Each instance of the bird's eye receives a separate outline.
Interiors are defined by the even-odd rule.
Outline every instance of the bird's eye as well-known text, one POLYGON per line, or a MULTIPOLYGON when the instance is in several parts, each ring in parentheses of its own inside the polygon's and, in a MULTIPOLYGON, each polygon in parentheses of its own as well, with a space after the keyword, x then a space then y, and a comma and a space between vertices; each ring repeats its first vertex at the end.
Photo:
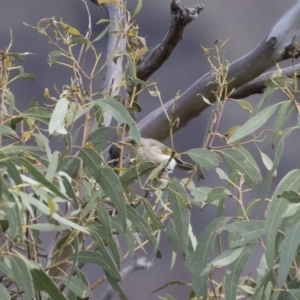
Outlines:
POLYGON ((136 141, 135 140, 131 140, 130 143, 130 144, 135 145, 136 145, 136 141))

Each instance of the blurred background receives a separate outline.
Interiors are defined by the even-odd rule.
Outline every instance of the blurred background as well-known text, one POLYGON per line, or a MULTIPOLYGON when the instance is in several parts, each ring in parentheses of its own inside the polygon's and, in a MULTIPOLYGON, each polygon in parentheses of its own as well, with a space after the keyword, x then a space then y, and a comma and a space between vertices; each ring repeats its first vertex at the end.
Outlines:
MULTIPOLYGON (((197 79, 210 70, 209 64, 200 46, 209 48, 214 46, 215 41, 229 39, 225 48, 225 58, 231 62, 250 51, 261 41, 275 23, 296 1, 292 0, 203 0, 199 2, 192 0, 182 0, 182 5, 191 6, 201 3, 206 6, 198 18, 187 26, 184 37, 167 62, 152 77, 158 84, 164 102, 171 99, 180 91, 184 91, 197 79)), ((34 96, 41 104, 45 101, 43 94, 46 87, 55 95, 55 85, 59 91, 63 85, 70 83, 71 74, 59 65, 50 67, 47 62, 49 52, 56 50, 46 42, 45 37, 29 27, 24 26, 23 22, 36 26, 40 19, 55 17, 76 28, 84 35, 87 30, 88 16, 82 0, 53 0, 49 1, 35 0, 11 1, 1 0, 0 19, 0 50, 4 50, 10 42, 10 28, 13 33, 13 45, 12 52, 31 52, 37 54, 27 56, 24 64, 25 72, 35 74, 35 81, 19 80, 10 87, 15 96, 17 108, 24 111, 34 96)), ((187 299, 190 287, 178 286, 174 285, 158 293, 151 294, 152 291, 171 280, 191 281, 190 275, 184 267, 184 261, 179 255, 174 267, 170 272, 172 252, 164 236, 160 248, 163 254, 162 259, 154 259, 150 246, 145 254, 153 263, 153 267, 146 270, 136 272, 128 277, 122 285, 130 300, 148 299, 157 299, 160 294, 169 293, 177 299, 187 299)), ((142 9, 136 20, 140 30, 140 36, 146 37, 148 48, 153 48, 163 39, 170 26, 170 0, 144 0, 142 9)), ((201 147, 212 108, 210 108, 174 135, 175 151, 183 152, 189 149, 201 147)), ((299 136, 290 137, 274 184, 277 184, 290 169, 299 166, 299 157, 295 162, 295 149, 300 149, 299 136)), ((221 123, 222 133, 234 125, 241 125, 249 115, 236 105, 229 104, 226 108, 221 123)), ((192 221, 194 233, 197 237, 216 214, 216 208, 212 205, 201 212, 197 206, 192 209, 192 221)), ((95 25, 98 20, 107 17, 105 12, 87 0, 92 19, 94 38, 103 30, 106 24, 95 25)), ((151 111, 159 106, 159 101, 144 92, 139 99, 143 110, 138 116, 139 121, 151 111)), ((243 274, 256 276, 256 268, 262 254, 258 248, 243 274)), ((206 179, 200 182, 201 186, 215 187, 225 185, 213 172, 205 175, 206 179)), ((91 284, 102 275, 98 268, 85 267, 91 284)), ((232 199, 227 199, 224 214, 229 216, 235 214, 237 207, 232 199)), ((260 145, 262 150, 272 158, 275 152, 267 141, 260 145)), ((261 191, 259 187, 247 194, 246 202, 259 197, 261 191)), ((100 299, 106 287, 103 283, 94 292, 94 299, 100 299)), ((107 40, 105 38, 94 46, 105 53, 107 40)), ((254 146, 249 148, 256 160, 260 161, 260 155, 254 146)), ((137 2, 136 0, 128 0, 128 8, 133 12, 137 2)), ((248 99, 253 105, 260 99, 259 95, 248 99)), ((285 100, 280 93, 270 101, 285 100)), ((98 76, 99 91, 102 87, 103 76, 98 76)), ((293 115, 289 125, 294 124, 296 115, 293 115)), ((262 164, 262 174, 267 174, 262 164)), ((182 177, 185 175, 177 172, 176 176, 182 177)), ((292 64, 286 61, 282 66, 292 64)), ((273 126, 272 121, 266 124, 273 126)), ((220 166, 225 170, 226 166, 220 166)))

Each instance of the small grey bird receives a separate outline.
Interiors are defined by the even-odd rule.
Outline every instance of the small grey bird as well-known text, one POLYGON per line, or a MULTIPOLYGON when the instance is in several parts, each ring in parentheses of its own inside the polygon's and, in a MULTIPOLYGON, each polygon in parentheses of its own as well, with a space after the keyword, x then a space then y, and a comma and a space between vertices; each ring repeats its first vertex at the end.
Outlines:
POLYGON ((176 166, 185 171, 192 171, 194 168, 194 166, 188 163, 181 160, 179 154, 175 152, 170 148, 158 141, 150 138, 141 138, 139 145, 133 138, 129 136, 123 141, 118 143, 125 146, 125 150, 129 155, 131 159, 139 159, 142 161, 148 161, 158 165, 162 162, 165 162, 169 164, 165 168, 168 173, 171 173, 176 166))

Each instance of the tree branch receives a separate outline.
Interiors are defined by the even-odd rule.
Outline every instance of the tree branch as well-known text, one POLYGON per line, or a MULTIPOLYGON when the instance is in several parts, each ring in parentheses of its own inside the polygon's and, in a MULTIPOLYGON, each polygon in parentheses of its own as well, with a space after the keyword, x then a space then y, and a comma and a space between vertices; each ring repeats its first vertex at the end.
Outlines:
POLYGON ((184 30, 186 25, 198 17, 200 11, 204 9, 204 5, 200 4, 194 6, 190 8, 185 7, 183 8, 179 0, 173 0, 171 3, 171 26, 168 32, 162 42, 153 49, 148 56, 148 57, 140 61, 137 66, 137 78, 138 78, 144 81, 148 79, 156 70, 158 70, 169 57, 177 45, 183 37, 184 30))
MULTIPOLYGON (((266 83, 270 78, 274 72, 274 71, 264 73, 255 79, 237 89, 230 96, 230 98, 237 99, 245 98, 251 95, 256 94, 262 94, 264 91, 266 87, 266 83)), ((289 67, 283 68, 280 73, 284 76, 291 78, 292 77, 296 74, 296 78, 300 79, 300 64, 297 64, 297 65, 289 67)))
MULTIPOLYGON (((249 53, 232 63, 229 69, 227 78, 228 82, 228 92, 234 88, 238 88, 252 80, 267 70, 286 57, 290 46, 300 31, 300 0, 273 26, 273 27, 267 35, 258 46, 249 53)), ((216 73, 208 73, 199 79, 192 85, 176 100, 175 108, 172 112, 174 102, 174 98, 165 104, 165 110, 170 114, 172 113, 174 119, 180 119, 179 127, 173 128, 174 132, 185 126, 190 121, 197 116, 209 106, 203 100, 202 95, 211 102, 215 102, 215 97, 214 93, 217 89, 217 85, 215 82, 216 73)), ((153 138, 159 140, 163 140, 168 137, 169 129, 169 123, 162 108, 160 107, 152 112, 139 122, 140 131, 142 136, 148 138, 153 138)))
MULTIPOLYGON (((120 88, 120 83, 122 78, 123 72, 123 56, 120 56, 116 62, 112 61, 116 53, 124 52, 126 48, 126 36, 122 33, 122 29, 125 28, 125 24, 126 20, 124 12, 124 1, 120 0, 119 4, 111 3, 107 3, 102 5, 107 12, 110 20, 109 36, 107 50, 107 58, 108 62, 106 66, 105 75, 103 86, 103 92, 105 97, 109 98, 119 94, 120 88)), ((111 122, 112 117, 109 113, 105 112, 104 117, 104 122, 105 126, 109 126, 111 122)), ((97 0, 90 0, 95 4, 99 5, 97 0)), ((95 127, 95 124, 92 125, 92 131, 95 127)))

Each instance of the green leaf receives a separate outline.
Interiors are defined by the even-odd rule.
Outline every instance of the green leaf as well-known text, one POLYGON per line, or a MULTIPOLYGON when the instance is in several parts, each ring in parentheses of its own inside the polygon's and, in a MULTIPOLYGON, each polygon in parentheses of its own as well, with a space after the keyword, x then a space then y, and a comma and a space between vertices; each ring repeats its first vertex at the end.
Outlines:
POLYGON ((229 265, 238 259, 242 252, 244 248, 236 248, 234 249, 229 249, 225 251, 217 257, 205 267, 205 269, 201 272, 200 276, 206 276, 213 270, 221 268, 229 265))
POLYGON ((138 144, 140 140, 140 135, 139 130, 137 125, 123 105, 115 99, 111 98, 111 99, 96 100, 92 102, 97 105, 107 112, 111 114, 116 121, 121 124, 126 123, 129 127, 129 134, 138 144))
POLYGON ((107 210, 102 207, 98 206, 96 210, 97 214, 98 217, 101 223, 101 229, 103 233, 102 237, 103 237, 110 248, 113 255, 115 259, 117 267, 119 270, 121 267, 121 255, 119 249, 113 236, 112 230, 112 226, 109 214, 108 214, 107 210))
POLYGON ((260 150, 261 157, 264 164, 267 169, 267 170, 271 170, 273 166, 273 162, 268 155, 267 155, 261 151, 260 150))
POLYGON ((277 75, 275 77, 271 77, 269 81, 266 82, 266 86, 269 87, 283 87, 294 84, 294 80, 293 78, 289 78, 285 76, 275 74, 277 75))
POLYGON ((101 40, 105 35, 108 31, 110 27, 110 25, 108 25, 92 42, 95 42, 101 40))
POLYGON ((250 103, 247 101, 242 99, 240 100, 235 101, 244 109, 248 111, 250 114, 253 110, 253 108, 251 104, 252 103, 250 103))
POLYGON ((49 134, 51 135, 56 132, 56 133, 66 135, 67 133, 66 129, 65 128, 65 119, 67 114, 69 103, 69 101, 65 98, 60 98, 56 104, 50 119, 48 130, 49 130, 49 134))
POLYGON ((87 285, 83 283, 81 279, 75 276, 70 276, 72 277, 66 276, 62 277, 59 277, 59 280, 70 290, 76 295, 80 298, 87 298, 91 296, 91 293, 87 285))
POLYGON ((291 113, 294 112, 294 107, 291 101, 289 101, 287 102, 282 104, 278 112, 277 117, 274 123, 273 132, 271 140, 271 144, 273 148, 274 147, 276 140, 280 135, 281 133, 282 127, 290 118, 291 113))
POLYGON ((49 60, 48 60, 50 67, 52 64, 56 64, 57 63, 57 59, 61 56, 69 58, 66 54, 60 51, 55 51, 51 52, 48 56, 49 56, 49 60))
MULTIPOLYGON (((78 257, 78 261, 85 263, 89 263, 92 264, 97 265, 103 268, 103 270, 107 272, 115 281, 119 281, 121 280, 121 276, 116 267, 114 263, 111 259, 107 252, 106 253, 102 251, 100 252, 90 251, 84 250, 79 252, 78 257)), ((101 240, 97 238, 97 243, 101 240)))
POLYGON ((49 163, 45 177, 48 181, 52 182, 55 176, 57 170, 59 157, 60 152, 56 151, 55 151, 52 156, 50 161, 49 162, 49 163))
POLYGON ((128 205, 126 205, 126 207, 128 218, 132 223, 132 227, 136 227, 144 237, 146 237, 153 246, 156 252, 157 247, 157 243, 155 239, 152 234, 152 231, 150 226, 147 222, 143 217, 144 216, 139 215, 137 211, 128 205))
POLYGON ((26 159, 17 157, 9 157, 1 160, 4 161, 10 161, 19 163, 25 167, 35 178, 38 182, 42 184, 45 188, 47 188, 55 194, 60 197, 66 200, 70 200, 62 193, 51 183, 29 162, 26 159))
POLYGON ((21 192, 20 191, 20 196, 24 199, 29 203, 35 207, 41 212, 50 217, 50 213, 52 219, 56 220, 59 223, 64 226, 66 226, 87 234, 89 234, 89 231, 85 228, 74 222, 66 218, 61 216, 55 212, 51 214, 51 212, 50 208, 40 201, 34 197, 28 194, 21 192))
POLYGON ((19 288, 24 289, 25 293, 24 294, 24 299, 27 300, 32 300, 32 298, 34 298, 35 293, 31 275, 30 271, 27 265, 23 259, 15 255, 10 255, 9 259, 10 259, 11 268, 13 276, 14 282, 15 280, 19 288))
POLYGON ((277 283, 278 281, 278 288, 282 288, 284 284, 292 264, 294 256, 296 255, 296 252, 300 243, 300 237, 299 233, 300 227, 300 222, 298 219, 298 221, 295 225, 288 229, 285 235, 284 240, 282 244, 281 253, 285 254, 280 256, 280 257, 277 283))
POLYGON ((8 292, 4 286, 0 283, 0 299, 3 300, 11 300, 10 294, 8 292))
POLYGON ((148 201, 147 199, 142 198, 143 204, 148 214, 150 219, 152 222, 151 226, 153 231, 158 230, 163 230, 164 228, 164 226, 159 218, 148 201))
POLYGON ((123 187, 127 187, 128 186, 133 182, 138 179, 144 174, 155 168, 156 166, 155 164, 148 162, 142 162, 135 165, 130 168, 124 173, 119 177, 122 185, 123 187))
POLYGON ((16 132, 11 128, 5 125, 1 124, 0 125, 0 133, 4 135, 4 136, 11 137, 15 138, 15 139, 19 140, 19 138, 16 132))
POLYGON ((211 171, 218 167, 221 161, 219 155, 209 150, 201 148, 195 148, 197 149, 192 149, 186 152, 187 155, 195 162, 199 165, 204 168, 208 171, 211 171))
POLYGON ((285 191, 280 195, 277 196, 280 198, 284 198, 290 202, 293 203, 299 203, 300 201, 300 193, 295 191, 285 191))
POLYGON ((197 240, 197 244, 196 249, 194 255, 187 255, 186 267, 192 272, 192 280, 193 288, 195 292, 198 297, 203 297, 203 299, 207 299, 207 281, 205 276, 199 277, 202 272, 205 268, 207 263, 207 260, 213 249, 213 244, 217 234, 218 234, 218 229, 225 225, 231 218, 222 218, 224 217, 215 219, 208 225, 200 236, 197 240))
POLYGON ((185 189, 183 187, 177 180, 172 180, 167 189, 168 197, 170 204, 170 209, 172 210, 172 214, 170 216, 170 220, 180 243, 180 249, 185 257, 186 254, 189 241, 189 236, 188 234, 190 222, 190 212, 189 203, 187 202, 188 196, 185 189))
MULTIPOLYGON (((120 299, 123 300, 128 300, 124 292, 118 283, 108 272, 104 271, 106 276, 107 281, 108 281, 112 288, 117 294, 120 299)), ((104 297, 103 299, 105 299, 104 297)))
POLYGON ((280 141, 276 149, 274 160, 272 167, 272 169, 268 172, 266 176, 263 184, 263 188, 261 193, 260 204, 257 211, 260 211, 260 209, 264 202, 270 188, 272 180, 274 176, 276 170, 279 164, 281 156, 283 152, 284 148, 284 142, 287 137, 291 134, 294 129, 295 128, 288 128, 285 132, 280 141))
POLYGON ((104 167, 104 166, 100 168, 98 178, 97 176, 97 181, 100 185, 103 190, 110 199, 117 211, 121 221, 123 227, 125 230, 126 225, 127 213, 126 214, 125 201, 123 195, 123 189, 120 181, 118 177, 113 170, 109 167, 104 167))
POLYGON ((283 198, 278 198, 278 195, 280 195, 285 191, 298 191, 300 187, 300 170, 292 170, 284 177, 278 185, 273 195, 268 207, 265 228, 267 240, 266 247, 266 257, 267 263, 269 268, 272 269, 274 265, 275 251, 277 250, 275 246, 276 236, 277 236, 282 214, 286 211, 289 202, 283 198))
POLYGON ((242 252, 239 256, 233 263, 228 266, 228 271, 226 276, 225 277, 225 282, 224 286, 225 290, 225 298, 223 299, 236 299, 237 293, 237 289, 240 276, 240 275, 244 268, 250 256, 254 250, 256 245, 252 244, 245 247, 244 247, 242 252))
POLYGON ((49 121, 51 117, 51 111, 48 109, 40 107, 33 107, 35 108, 31 108, 25 111, 20 115, 16 118, 20 118, 19 122, 23 119, 21 118, 26 118, 43 122, 43 123, 48 124, 49 121))
POLYGON ((84 167, 86 168, 89 173, 90 171, 90 176, 95 178, 98 176, 99 170, 100 167, 103 161, 99 153, 92 149, 86 148, 80 148, 80 150, 79 157, 82 158, 84 167))
POLYGON ((213 189, 208 193, 206 203, 207 204, 214 202, 217 202, 221 200, 225 199, 229 196, 232 197, 232 196, 231 192, 227 189, 222 187, 218 187, 213 189))
POLYGON ((33 269, 31 271, 31 275, 33 279, 35 289, 39 291, 43 291, 47 293, 50 297, 51 299, 60 300, 67 300, 67 298, 62 294, 58 288, 51 279, 43 270, 33 269))
POLYGON ((267 121, 277 109, 279 104, 277 102, 277 104, 267 107, 261 111, 256 115, 250 119, 241 127, 227 140, 227 144, 231 144, 254 132, 254 131, 258 129, 267 122, 267 121))
POLYGON ((142 0, 138 0, 138 2, 131 18, 134 18, 139 12, 142 6, 142 0))
POLYGON ((75 28, 65 23, 61 22, 61 26, 70 34, 78 36, 81 36, 80 32, 75 28))
POLYGON ((232 169, 236 169, 237 170, 241 173, 243 174, 245 183, 251 185, 249 186, 257 185, 261 183, 262 177, 259 169, 255 161, 249 152, 244 148, 240 146, 236 146, 238 147, 223 149, 220 151, 232 169))
POLYGON ((65 189, 66 193, 71 200, 72 198, 74 207, 77 210, 79 207, 78 201, 76 196, 74 192, 74 190, 72 186, 69 178, 68 175, 61 171, 60 170, 59 175, 63 183, 63 185, 65 189))

